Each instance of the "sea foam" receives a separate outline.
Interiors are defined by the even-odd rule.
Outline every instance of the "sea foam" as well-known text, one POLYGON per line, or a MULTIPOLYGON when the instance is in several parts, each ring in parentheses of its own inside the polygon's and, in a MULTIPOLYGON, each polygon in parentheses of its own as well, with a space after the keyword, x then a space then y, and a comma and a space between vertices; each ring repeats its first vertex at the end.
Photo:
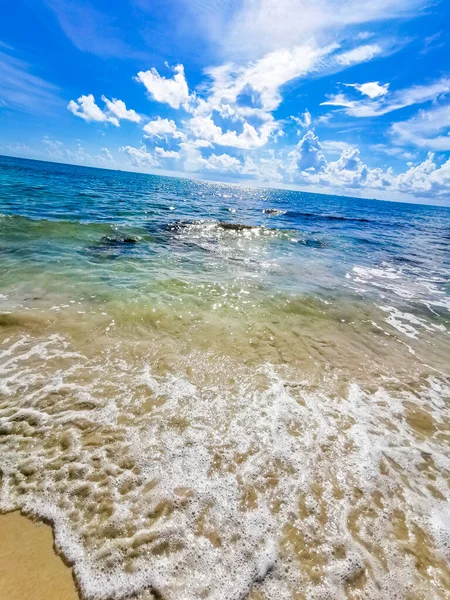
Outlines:
POLYGON ((170 373, 154 374, 158 351, 127 361, 130 350, 118 345, 98 354, 76 352, 61 335, 37 342, 29 337, 12 338, 2 346, 3 399, 0 408, 2 475, 0 509, 16 509, 53 522, 57 547, 72 565, 82 593, 89 599, 123 598, 148 588, 170 599, 205 598, 223 600, 243 598, 252 590, 265 598, 288 599, 301 589, 306 598, 342 598, 361 593, 370 598, 405 597, 412 589, 443 598, 450 580, 447 566, 449 531, 446 513, 450 459, 444 440, 449 428, 445 399, 450 397, 447 380, 425 379, 417 391, 410 391, 392 381, 369 392, 352 382, 344 396, 333 394, 332 381, 318 389, 297 368, 266 365, 255 370, 234 364, 231 360, 198 352, 184 357, 170 373))

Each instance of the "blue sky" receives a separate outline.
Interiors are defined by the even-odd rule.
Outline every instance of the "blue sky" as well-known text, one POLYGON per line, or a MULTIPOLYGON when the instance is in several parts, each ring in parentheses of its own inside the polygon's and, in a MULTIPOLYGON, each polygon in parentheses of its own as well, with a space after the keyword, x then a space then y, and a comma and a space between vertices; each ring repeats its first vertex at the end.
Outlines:
POLYGON ((0 22, 0 153, 77 164, 268 185, 356 196, 450 204, 450 2, 413 0, 252 0, 122 0, 6 0, 0 22))

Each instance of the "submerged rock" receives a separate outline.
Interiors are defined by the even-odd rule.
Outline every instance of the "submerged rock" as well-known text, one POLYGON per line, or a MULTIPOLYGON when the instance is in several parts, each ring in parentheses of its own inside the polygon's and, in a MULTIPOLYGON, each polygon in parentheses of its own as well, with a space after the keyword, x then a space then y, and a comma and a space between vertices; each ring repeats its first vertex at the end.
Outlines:
POLYGON ((114 246, 124 244, 134 244, 138 243, 139 239, 137 236, 122 236, 119 235, 115 236, 104 236, 100 239, 100 243, 104 245, 114 246))
POLYGON ((253 226, 244 224, 236 223, 222 222, 218 222, 217 225, 221 228, 225 230, 240 231, 253 229, 257 229, 260 227, 256 226, 253 226))
POLYGON ((262 211, 264 214, 273 215, 277 216, 285 213, 286 212, 279 209, 273 208, 267 208, 262 211))
POLYGON ((104 259, 115 259, 123 255, 128 255, 129 251, 139 242, 141 238, 137 236, 125 235, 118 234, 116 235, 106 235, 101 237, 97 243, 89 247, 89 251, 96 257, 104 259))

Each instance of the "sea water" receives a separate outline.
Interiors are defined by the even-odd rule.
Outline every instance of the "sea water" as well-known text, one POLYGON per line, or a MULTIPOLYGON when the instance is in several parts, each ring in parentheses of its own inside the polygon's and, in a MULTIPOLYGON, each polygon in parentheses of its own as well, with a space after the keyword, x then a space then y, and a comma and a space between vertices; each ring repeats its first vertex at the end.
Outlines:
POLYGON ((399 598, 409 599, 448 598, 450 593, 450 375, 450 209, 337 197, 94 169, 0 157, 0 510, 17 510, 52 522, 58 549, 72 566, 82 595, 89 599, 116 599, 145 594, 176 600, 399 598))

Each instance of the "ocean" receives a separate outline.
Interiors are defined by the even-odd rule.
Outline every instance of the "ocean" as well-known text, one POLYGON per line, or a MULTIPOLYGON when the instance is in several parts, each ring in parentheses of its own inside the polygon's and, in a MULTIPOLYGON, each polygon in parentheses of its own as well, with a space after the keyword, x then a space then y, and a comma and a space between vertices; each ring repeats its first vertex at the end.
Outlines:
POLYGON ((190 180, 0 157, 0 511, 18 510, 53 523, 56 546, 73 569, 81 594, 89 600, 137 597, 147 592, 169 600, 414 599, 450 597, 450 209, 190 180))

